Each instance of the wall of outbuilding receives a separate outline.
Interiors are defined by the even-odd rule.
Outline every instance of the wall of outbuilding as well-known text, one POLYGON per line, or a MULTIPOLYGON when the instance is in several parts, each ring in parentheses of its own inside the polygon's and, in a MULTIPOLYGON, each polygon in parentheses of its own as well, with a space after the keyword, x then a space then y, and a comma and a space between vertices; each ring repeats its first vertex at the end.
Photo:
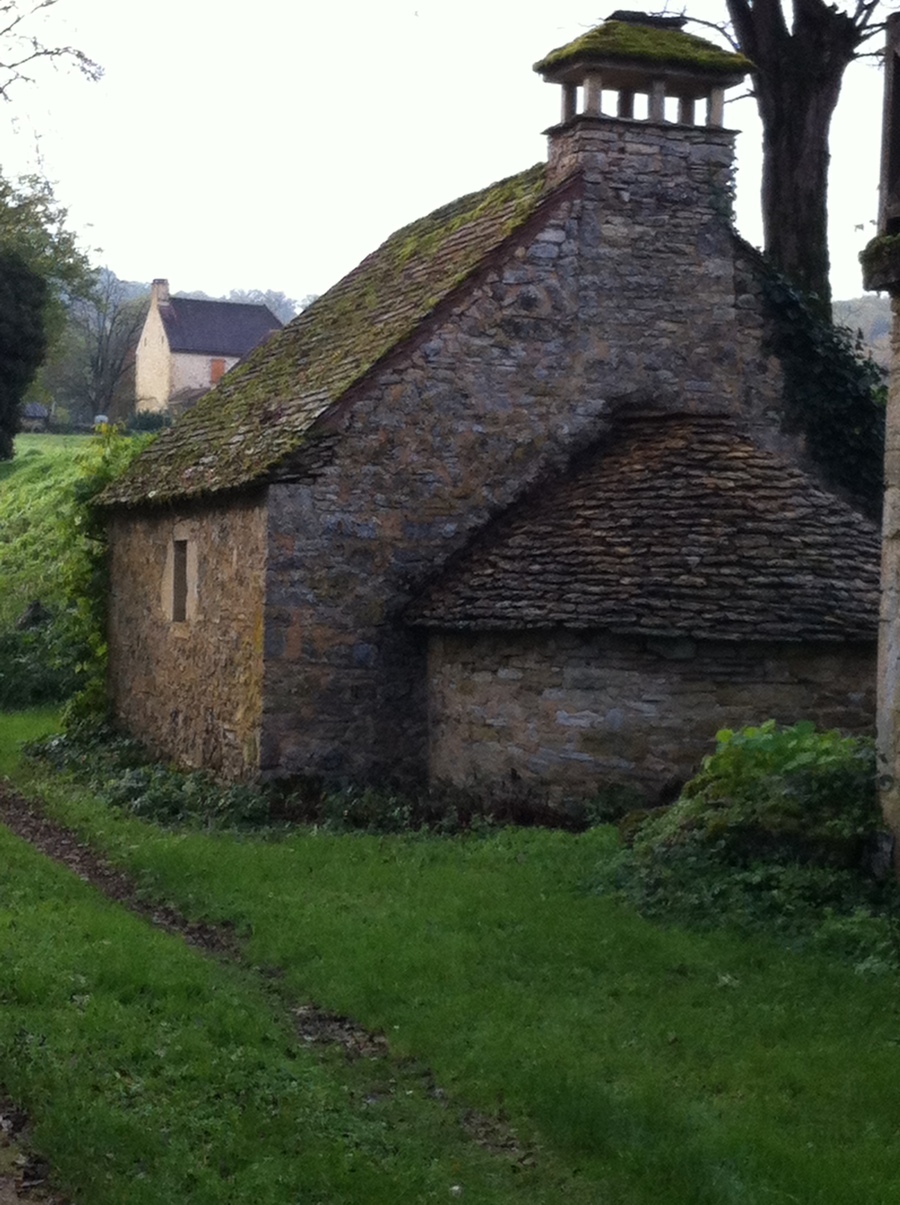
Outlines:
POLYGON ((154 749, 187 766, 206 767, 226 777, 250 777, 257 768, 262 697, 263 596, 266 555, 265 507, 260 499, 244 499, 220 509, 119 515, 110 520, 111 590, 109 632, 112 701, 116 715, 128 729, 154 749), (173 547, 176 539, 186 543, 188 591, 185 620, 173 620, 173 547))
POLYGON ((547 792, 551 796, 589 797, 605 784, 628 782, 640 787, 651 801, 664 798, 696 772, 704 755, 713 750, 716 730, 760 723, 770 718, 786 724, 806 719, 848 733, 872 735, 875 721, 875 642, 867 645, 804 645, 676 640, 559 630, 524 633, 438 633, 431 635, 429 657, 430 773, 432 780, 488 790, 500 787, 547 792))
POLYGON ((592 129, 583 171, 550 212, 542 211, 359 386, 328 414, 282 480, 268 486, 265 503, 226 501, 184 514, 120 515, 112 521, 114 706, 124 722, 170 756, 232 776, 312 773, 331 779, 396 779, 415 786, 429 773, 427 637, 403 624, 403 607, 479 527, 586 445, 600 441, 623 406, 739 413, 777 439, 766 417, 777 409, 779 375, 763 348, 758 286, 728 222, 733 136, 724 131, 607 120, 592 129), (196 617, 187 636, 175 630, 160 602, 176 523, 194 524, 199 582, 196 617))
POLYGON ((426 638, 402 623, 403 607, 471 534, 541 477, 561 469, 576 449, 600 439, 620 407, 731 411, 759 423, 777 406, 779 372, 763 352, 758 295, 727 220, 732 134, 608 121, 592 133, 606 145, 607 165, 596 165, 552 214, 522 234, 458 299, 445 304, 418 336, 337 409, 320 431, 329 449, 306 479, 270 487, 264 703, 260 765, 265 774, 312 772, 328 777, 424 781, 427 771, 426 638))

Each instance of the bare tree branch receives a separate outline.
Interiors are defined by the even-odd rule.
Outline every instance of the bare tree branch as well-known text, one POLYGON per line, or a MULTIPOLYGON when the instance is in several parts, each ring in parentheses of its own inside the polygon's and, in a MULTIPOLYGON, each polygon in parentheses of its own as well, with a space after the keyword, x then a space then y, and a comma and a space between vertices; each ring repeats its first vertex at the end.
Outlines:
POLYGON ((91 80, 98 80, 102 74, 102 68, 78 48, 70 45, 46 45, 36 33, 28 30, 29 23, 38 19, 38 14, 55 6, 59 0, 33 0, 29 3, 18 0, 5 0, 0 6, 0 97, 9 102, 11 87, 20 82, 35 82, 30 67, 43 62, 69 65, 91 80))

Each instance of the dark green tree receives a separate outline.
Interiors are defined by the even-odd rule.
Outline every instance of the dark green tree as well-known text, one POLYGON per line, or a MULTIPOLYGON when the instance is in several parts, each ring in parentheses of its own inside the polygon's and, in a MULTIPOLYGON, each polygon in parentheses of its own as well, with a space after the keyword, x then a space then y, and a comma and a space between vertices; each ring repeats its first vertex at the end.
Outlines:
POLYGON ((65 324, 67 305, 75 298, 89 296, 94 285, 95 275, 75 236, 67 229, 68 211, 57 202, 51 184, 37 174, 19 178, 14 182, 0 176, 0 249, 12 249, 46 282, 45 315, 49 342, 60 334, 65 324))
POLYGON ((48 287, 44 278, 28 264, 23 256, 14 250, 0 248, 0 460, 12 459, 14 438, 19 425, 19 405, 44 356, 47 347, 45 321, 48 287))

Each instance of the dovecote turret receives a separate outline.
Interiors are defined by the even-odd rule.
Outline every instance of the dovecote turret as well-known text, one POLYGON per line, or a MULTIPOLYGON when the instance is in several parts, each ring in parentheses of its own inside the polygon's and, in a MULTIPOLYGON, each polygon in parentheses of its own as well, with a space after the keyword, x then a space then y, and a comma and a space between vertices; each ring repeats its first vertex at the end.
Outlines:
POLYGON ((605 112, 604 93, 615 93, 615 117, 636 119, 636 96, 646 96, 646 121, 663 123, 667 118, 667 98, 677 100, 677 124, 696 125, 697 102, 705 102, 705 124, 719 128, 723 123, 725 89, 739 83, 753 66, 744 56, 724 50, 705 40, 683 32, 684 18, 617 11, 605 22, 570 43, 553 51, 534 66, 547 82, 562 84, 562 124, 580 117, 595 118, 614 115, 605 112))

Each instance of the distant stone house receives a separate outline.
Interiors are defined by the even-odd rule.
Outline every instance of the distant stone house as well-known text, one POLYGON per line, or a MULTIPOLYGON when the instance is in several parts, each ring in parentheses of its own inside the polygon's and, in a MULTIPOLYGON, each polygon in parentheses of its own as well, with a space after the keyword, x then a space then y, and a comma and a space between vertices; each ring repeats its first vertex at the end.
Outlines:
POLYGON ((152 282, 150 307, 137 345, 135 360, 136 410, 154 412, 171 410, 177 413, 193 404, 214 386, 245 355, 283 325, 265 305, 227 302, 170 296, 168 281, 158 278, 152 282))
POLYGON ((50 411, 48 407, 34 401, 25 403, 21 408, 20 419, 20 429, 24 432, 45 432, 49 430, 50 420, 50 411))
POLYGON ((856 732, 872 727, 879 540, 873 523, 821 485, 797 441, 781 432, 782 376, 767 347, 760 261, 729 223, 734 135, 721 127, 724 88, 740 81, 747 61, 682 33, 677 23, 621 14, 536 65, 563 93, 562 121, 549 130, 549 161, 445 207, 401 230, 236 369, 144 453, 106 494, 111 550, 110 686, 119 720, 171 757, 233 777, 309 774, 332 780, 450 781, 480 788, 511 782, 557 795, 589 795, 605 783, 631 781, 656 798, 694 770, 719 726, 807 717, 856 732))

